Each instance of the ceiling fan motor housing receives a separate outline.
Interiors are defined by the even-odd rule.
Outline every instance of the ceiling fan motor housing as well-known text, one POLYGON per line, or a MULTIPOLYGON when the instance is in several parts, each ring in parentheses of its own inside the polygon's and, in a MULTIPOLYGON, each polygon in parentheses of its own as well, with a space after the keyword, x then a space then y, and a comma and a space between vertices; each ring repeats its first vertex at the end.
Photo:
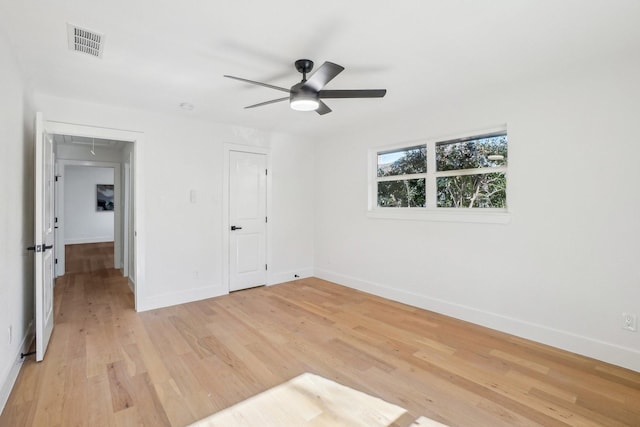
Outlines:
POLYGON ((304 81, 292 86, 290 90, 290 104, 292 108, 301 111, 312 111, 319 107, 319 93, 308 87, 304 86, 304 81))

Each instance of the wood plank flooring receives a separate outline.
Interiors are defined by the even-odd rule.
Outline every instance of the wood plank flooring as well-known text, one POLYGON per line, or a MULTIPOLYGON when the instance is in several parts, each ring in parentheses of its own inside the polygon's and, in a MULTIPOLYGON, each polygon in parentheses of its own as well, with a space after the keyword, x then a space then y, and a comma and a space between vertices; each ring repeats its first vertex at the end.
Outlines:
POLYGON ((113 268, 114 264, 114 242, 104 242, 102 243, 80 244, 65 245, 65 273, 84 273, 113 268))
MULTIPOLYGON (((184 426, 308 371, 406 408, 414 419, 422 415, 452 426, 640 426, 640 373, 634 372, 426 311, 379 298, 314 278, 243 291, 212 299, 141 313, 133 311, 133 296, 126 281, 115 269, 91 267, 110 263, 96 259, 59 280, 55 289, 56 326, 44 362, 26 361, 0 420, 0 426, 184 426)), ((67 264, 72 265, 74 255, 68 255, 67 264)))

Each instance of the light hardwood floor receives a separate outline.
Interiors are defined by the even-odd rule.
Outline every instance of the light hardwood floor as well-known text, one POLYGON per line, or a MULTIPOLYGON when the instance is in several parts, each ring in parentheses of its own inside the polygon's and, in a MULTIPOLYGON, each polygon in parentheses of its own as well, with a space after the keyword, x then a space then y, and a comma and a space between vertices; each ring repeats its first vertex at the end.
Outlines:
POLYGON ((84 267, 61 278, 55 288, 56 325, 44 362, 26 361, 0 420, 0 426, 184 426, 305 372, 314 373, 408 409, 413 419, 423 415, 453 426, 575 425, 640 426, 640 374, 607 364, 353 290, 318 279, 307 279, 234 293, 227 296, 141 313, 133 311, 133 296, 125 280, 116 269, 91 267, 110 263, 96 258, 93 262, 80 262, 84 267))

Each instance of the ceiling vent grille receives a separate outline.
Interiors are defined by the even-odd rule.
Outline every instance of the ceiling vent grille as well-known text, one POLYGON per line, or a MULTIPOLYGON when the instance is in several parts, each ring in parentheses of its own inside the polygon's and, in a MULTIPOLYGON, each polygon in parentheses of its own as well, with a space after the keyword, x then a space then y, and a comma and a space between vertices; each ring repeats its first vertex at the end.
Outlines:
POLYGON ((103 54, 104 39, 104 35, 93 31, 81 28, 71 24, 67 24, 68 30, 68 39, 69 49, 73 51, 89 54, 95 57, 101 58, 103 54))

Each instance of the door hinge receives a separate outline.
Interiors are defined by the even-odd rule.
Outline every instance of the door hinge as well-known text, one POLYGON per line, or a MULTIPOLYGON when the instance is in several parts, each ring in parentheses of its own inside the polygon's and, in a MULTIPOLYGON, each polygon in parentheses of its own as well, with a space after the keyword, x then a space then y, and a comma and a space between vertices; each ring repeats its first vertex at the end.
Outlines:
POLYGON ((268 270, 268 267, 266 263, 265 266, 265 270, 268 270))
POLYGON ((55 221, 53 222, 58 223, 58 217, 55 217, 55 221))
POLYGON ((268 221, 268 219, 266 216, 265 218, 265 223, 269 222, 268 221))
POLYGON ((268 169, 265 169, 265 175, 268 175, 268 169))
POLYGON ((58 264, 58 260, 57 257, 55 260, 55 264, 58 264))

